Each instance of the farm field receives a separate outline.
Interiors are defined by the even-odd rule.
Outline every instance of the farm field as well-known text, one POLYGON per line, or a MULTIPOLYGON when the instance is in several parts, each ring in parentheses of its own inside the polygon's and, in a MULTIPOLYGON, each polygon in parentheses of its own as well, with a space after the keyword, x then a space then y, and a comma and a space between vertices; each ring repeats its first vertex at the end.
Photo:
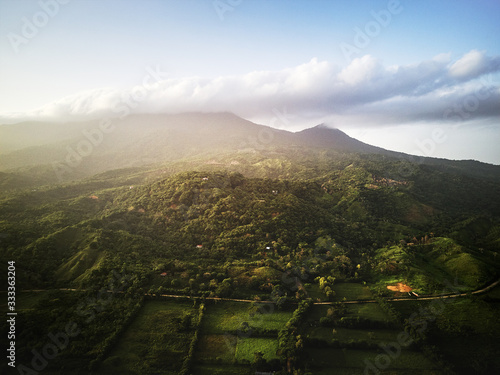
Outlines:
POLYGON ((268 361, 274 359, 279 359, 276 353, 278 349, 278 343, 277 339, 269 338, 251 337, 246 338, 238 338, 238 340, 235 352, 235 359, 240 362, 244 361, 248 361, 251 363, 254 359, 254 352, 259 351, 263 353, 263 358, 268 361))
POLYGON ((339 284, 334 284, 333 289, 335 292, 335 296, 334 301, 341 301, 345 298, 347 300, 359 300, 374 299, 368 287, 358 283, 337 283, 339 284))
MULTIPOLYGON (((356 374, 361 374, 370 364, 379 363, 385 363, 381 359, 378 363, 376 358, 383 351, 368 350, 364 350, 345 348, 340 349, 334 348, 307 348, 306 352, 309 358, 309 369, 315 374, 329 372, 320 372, 329 369, 330 373, 335 367, 335 373, 356 374)), ((411 374, 413 370, 418 374, 429 373, 437 369, 435 365, 419 352, 407 350, 402 350, 400 355, 389 363, 387 367, 387 373, 406 374, 411 374)), ((371 370, 367 373, 376 373, 371 370)), ((435 372, 437 375, 441 372, 435 372)))
POLYGON ((201 334, 199 338, 195 355, 195 359, 199 362, 203 363, 208 362, 216 362, 231 363, 234 358, 236 349, 237 336, 228 334, 201 334))
POLYGON ((361 304, 352 304, 346 305, 347 309, 347 316, 358 316, 363 319, 366 319, 374 321, 383 322, 390 322, 390 318, 387 315, 377 303, 365 303, 361 304))
MULTIPOLYGON (((358 317, 362 319, 369 320, 377 323, 388 324, 391 320, 377 303, 362 303, 358 304, 344 304, 346 311, 345 316, 348 318, 353 318, 358 317)), ((316 305, 311 308, 304 322, 310 325, 318 322, 321 318, 326 316, 328 311, 332 307, 329 305, 316 305)))
POLYGON ((325 327, 313 327, 307 330, 307 338, 315 339, 328 340, 334 339, 343 342, 347 342, 351 340, 362 340, 371 343, 387 342, 392 341, 397 341, 397 336, 400 331, 388 329, 360 329, 336 327, 337 328, 325 327))
POLYGON ((202 334, 224 334, 232 331, 236 331, 240 328, 242 323, 249 321, 249 315, 248 304, 235 302, 221 302, 211 305, 207 305, 206 313, 202 322, 201 329, 202 334))
POLYGON ((246 323, 250 329, 273 330, 279 331, 292 315, 292 311, 286 311, 278 310, 274 305, 270 304, 255 305, 255 304, 236 302, 225 302, 209 305, 207 305, 207 309, 202 323, 201 330, 202 334, 224 334, 230 332, 235 332, 241 329, 243 323, 246 323))
POLYGON ((185 316, 190 316, 192 320, 196 319, 197 312, 192 303, 173 301, 147 301, 138 315, 99 368, 99 374, 148 374, 171 375, 177 374, 187 353, 195 330, 180 327, 179 323, 185 316))
MULTIPOLYGON (((263 358, 268 361, 279 358, 276 353, 278 347, 277 334, 291 317, 293 311, 284 311, 278 310, 272 305, 258 305, 250 303, 232 302, 220 302, 215 304, 208 304, 201 326, 199 339, 194 358, 196 364, 195 373, 207 373, 208 369, 213 370, 217 368, 219 372, 212 372, 222 374, 231 373, 230 367, 235 364, 245 365, 247 371, 254 358, 254 353, 258 351, 263 352, 263 358)), ((240 367, 236 366, 239 371, 243 371, 240 367)))
POLYGON ((333 368, 336 374, 362 374, 369 363, 374 363, 378 359, 379 366, 367 372, 375 374, 385 365, 383 361, 385 357, 390 360, 384 373, 397 375, 410 374, 441 374, 436 364, 430 360, 422 353, 410 347, 401 348, 394 357, 386 357, 385 353, 380 346, 389 343, 398 342, 398 336, 403 328, 381 328, 390 327, 391 319, 377 303, 364 303, 359 304, 337 305, 317 305, 312 307, 300 328, 300 334, 305 338, 305 357, 306 369, 313 374, 332 374, 333 368), (337 325, 342 316, 335 316, 332 323, 325 323, 324 319, 328 314, 329 309, 337 311, 348 319, 360 317, 362 320, 358 322, 354 320, 349 328, 337 325), (384 354, 383 358, 377 356, 384 354))

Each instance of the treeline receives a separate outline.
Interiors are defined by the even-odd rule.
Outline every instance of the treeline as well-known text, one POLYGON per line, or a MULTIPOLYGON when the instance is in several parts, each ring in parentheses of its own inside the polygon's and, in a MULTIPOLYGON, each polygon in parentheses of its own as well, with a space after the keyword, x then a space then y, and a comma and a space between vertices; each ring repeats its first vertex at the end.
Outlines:
POLYGON ((96 358, 91 361, 88 368, 92 371, 97 369, 102 361, 109 353, 120 337, 126 330, 137 316, 144 303, 144 298, 143 296, 125 316, 124 320, 122 325, 120 326, 98 346, 94 351, 97 355, 96 358))
POLYGON ((293 313, 291 319, 286 323, 284 328, 278 333, 278 353, 284 366, 282 374, 291 373, 295 370, 300 368, 302 364, 301 359, 303 353, 304 343, 303 338, 298 333, 298 329, 303 320, 313 304, 312 300, 304 300, 299 302, 297 309, 293 313))
POLYGON ((185 358, 179 373, 179 375, 186 375, 190 374, 194 353, 196 349, 196 344, 197 346, 199 336, 199 332, 204 314, 205 308, 205 304, 201 303, 198 309, 198 316, 196 320, 196 323, 194 327, 195 331, 192 339, 190 343, 189 348, 188 354, 185 358))

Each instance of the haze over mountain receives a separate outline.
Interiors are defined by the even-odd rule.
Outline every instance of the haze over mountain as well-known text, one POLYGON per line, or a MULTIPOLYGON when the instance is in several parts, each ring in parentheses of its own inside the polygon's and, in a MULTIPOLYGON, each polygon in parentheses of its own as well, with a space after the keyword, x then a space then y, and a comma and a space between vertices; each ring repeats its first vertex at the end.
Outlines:
POLYGON ((338 154, 347 153, 376 154, 408 161, 435 165, 445 168, 453 168, 472 175, 480 173, 494 176, 500 167, 477 162, 457 162, 440 159, 417 157, 387 150, 361 142, 336 129, 323 124, 295 133, 253 123, 230 113, 186 113, 174 115, 132 115, 119 119, 70 123, 56 123, 30 122, 0 126, 0 164, 4 179, 20 178, 47 183, 75 179, 118 168, 135 167, 174 161, 207 159, 222 154, 233 154, 240 157, 263 152, 271 153, 286 158, 289 152, 304 152, 324 150, 338 154))

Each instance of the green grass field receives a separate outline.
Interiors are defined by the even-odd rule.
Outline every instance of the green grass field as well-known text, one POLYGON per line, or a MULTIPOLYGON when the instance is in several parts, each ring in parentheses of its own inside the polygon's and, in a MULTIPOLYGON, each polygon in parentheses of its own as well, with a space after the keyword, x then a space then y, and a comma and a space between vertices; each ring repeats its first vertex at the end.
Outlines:
POLYGON ((333 289, 336 293, 335 297, 335 301, 341 301, 345 298, 347 300, 355 300, 374 299, 368 287, 358 283, 338 283, 333 286, 333 289))
POLYGON ((189 345, 192 339, 194 331, 190 330, 180 332, 175 320, 190 312, 196 317, 196 312, 191 303, 174 301, 147 301, 134 321, 119 340, 117 344, 112 350, 108 357, 104 360, 99 369, 99 374, 148 374, 171 375, 177 374, 189 349, 189 345))
POLYGON ((362 304, 351 304, 347 305, 348 315, 353 316, 359 316, 360 318, 367 319, 375 321, 382 321, 387 322, 391 320, 390 318, 382 309, 377 303, 364 303, 362 304))
MULTIPOLYGON (((358 304, 345 304, 347 310, 346 317, 354 317, 358 316, 363 319, 371 320, 377 322, 391 322, 390 318, 377 303, 362 303, 358 304)), ((310 310, 302 326, 302 328, 307 330, 311 325, 318 325, 321 318, 327 316, 328 309, 332 306, 328 305, 315 305, 310 310)))
POLYGON ((278 331, 283 328, 285 324, 289 321, 292 315, 293 311, 283 311, 276 308, 266 307, 268 308, 261 309, 262 313, 256 313, 253 317, 250 322, 250 326, 256 328, 277 330, 278 331))
POLYGON ((246 338, 238 338, 237 345, 235 353, 235 359, 238 361, 246 360, 253 363, 254 357, 254 353, 259 351, 263 353, 264 359, 269 360, 277 358, 276 352, 278 349, 278 340, 271 338, 257 338, 250 337, 246 338))
POLYGON ((220 303, 207 305, 200 332, 195 359, 202 363, 220 362, 223 366, 232 364, 234 360, 241 361, 245 360, 250 362, 254 361, 254 353, 259 350, 264 354, 264 358, 268 360, 276 358, 277 339, 270 337, 258 337, 258 330, 280 330, 292 316, 292 311, 285 311, 277 310, 274 305, 263 305, 263 309, 256 308, 249 303, 229 302, 218 302, 220 303), (243 321, 248 324, 249 330, 245 331, 241 330, 243 321))
POLYGON ((251 318, 249 314, 249 303, 229 302, 220 302, 213 305, 207 305, 205 315, 202 323, 201 332, 204 334, 222 334, 240 329, 242 323, 245 322, 250 323, 251 318))
POLYGON ((231 302, 223 302, 213 305, 208 305, 206 311, 201 328, 203 334, 223 334, 229 332, 234 332, 240 330, 242 323, 246 322, 249 327, 257 329, 280 330, 292 316, 292 311, 282 311, 277 309, 274 305, 268 304, 263 305, 255 311, 249 303, 231 302))
POLYGON ((234 358, 236 349, 237 340, 237 336, 220 334, 214 335, 213 334, 205 335, 201 334, 199 338, 195 355, 195 359, 201 361, 220 361, 224 363, 231 363, 234 358))
POLYGON ((334 333, 332 327, 312 327, 305 332, 306 337, 314 339, 330 340, 335 339, 343 342, 347 342, 351 340, 363 340, 372 343, 395 341, 397 341, 397 336, 400 331, 387 329, 356 329, 336 327, 334 333))
POLYGON ((393 246, 389 248, 378 249, 375 258, 381 267, 387 262, 391 262, 395 266, 400 262, 412 263, 404 272, 391 273, 383 272, 372 272, 372 281, 376 287, 384 290, 387 285, 402 282, 408 285, 420 293, 438 293, 445 287, 436 280, 453 280, 457 277, 461 286, 459 289, 464 292, 478 288, 486 282, 494 273, 494 266, 488 266, 477 254, 473 255, 470 250, 457 244, 451 238, 433 238, 428 244, 408 247, 393 246))

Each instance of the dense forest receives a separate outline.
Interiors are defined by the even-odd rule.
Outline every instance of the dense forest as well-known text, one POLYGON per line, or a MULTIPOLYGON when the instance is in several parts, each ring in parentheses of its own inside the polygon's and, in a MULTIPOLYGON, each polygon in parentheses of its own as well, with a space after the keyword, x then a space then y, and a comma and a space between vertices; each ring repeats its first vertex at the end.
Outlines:
MULTIPOLYGON (((116 169, 71 181, 37 185, 32 180, 18 187, 13 176, 23 176, 23 169, 12 169, 2 175, 0 199, 0 256, 3 264, 15 260, 18 309, 16 338, 18 373, 73 373, 188 374, 268 372, 302 374, 329 373, 328 350, 336 354, 340 373, 362 373, 363 368, 348 363, 372 363, 385 333, 406 332, 413 343, 404 355, 404 367, 376 367, 388 374, 429 373, 492 373, 500 367, 493 353, 498 349, 498 291, 479 296, 471 293, 498 280, 500 241, 500 173, 491 166, 485 166, 485 174, 465 164, 433 161, 416 163, 397 155, 315 146, 277 144, 247 151, 231 151, 192 156, 145 166, 116 169), (447 293, 463 294, 430 320, 423 336, 408 320, 416 306, 427 306, 423 296, 437 296, 447 288, 447 293), (471 340, 484 349, 471 352, 471 361, 457 364, 459 349, 449 350, 444 343, 453 336, 457 347, 471 340), (137 360, 124 343, 136 336, 144 338, 133 341, 141 353, 137 360), (370 314, 353 310, 354 302, 366 301, 370 314), (232 325, 229 316, 242 313, 245 321, 232 325), (428 358, 424 368, 413 367, 421 354, 428 358), (59 343, 56 355, 45 347, 56 339, 59 343), (387 288, 401 284, 413 293, 387 288), (229 358, 222 341, 235 351, 229 358), (482 345, 479 338, 486 330, 489 336, 482 345), (255 317, 261 315, 266 324, 255 324, 255 317), (482 321, 470 322, 474 313, 482 321), (362 359, 351 360, 346 351, 362 359), (407 301, 392 302, 396 296, 407 301), (272 317, 281 323, 267 322, 272 317)), ((2 336, 7 336, 8 323, 2 323, 2 336)))

